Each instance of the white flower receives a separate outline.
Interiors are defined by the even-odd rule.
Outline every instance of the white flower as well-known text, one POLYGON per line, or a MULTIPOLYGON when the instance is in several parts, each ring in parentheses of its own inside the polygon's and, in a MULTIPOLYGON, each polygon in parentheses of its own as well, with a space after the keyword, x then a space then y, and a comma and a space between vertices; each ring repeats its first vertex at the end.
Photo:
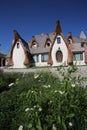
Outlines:
POLYGON ((25 112, 29 111, 29 108, 27 108, 26 107, 25 112))
POLYGON ((37 74, 36 74, 34 75, 34 79, 36 79, 40 76, 37 74))
POLYGON ((38 110, 39 112, 42 111, 42 110, 41 106, 38 110))
POLYGON ((52 86, 48 85, 48 89, 49 88, 52 86))
POLYGON ((69 126, 72 126, 73 125, 72 122, 69 122, 69 126))
POLYGON ((50 88, 52 86, 48 85, 43 85, 44 88, 50 88))
POLYGON ((34 108, 38 107, 36 106, 35 104, 34 108))
POLYGON ((10 87, 14 85, 14 83, 10 83, 8 86, 10 87))
POLYGON ((17 82, 19 79, 16 79, 17 82))
POLYGON ((51 99, 48 103, 49 104, 53 103, 52 102, 51 99))
POLYGON ((64 91, 59 91, 59 92, 61 95, 65 93, 64 91))
POLYGON ((53 92, 57 93, 59 91, 56 90, 53 92))
POLYGON ((21 124, 18 129, 19 130, 23 130, 23 126, 21 124))
POLYGON ((52 130, 57 130, 57 129, 53 123, 52 130))
POLYGON ((31 93, 34 93, 34 91, 31 91, 31 93))
POLYGON ((31 111, 35 110, 33 109, 35 108, 30 108, 31 111))
POLYGON ((70 85, 73 87, 75 87, 75 84, 70 85))
POLYGON ((50 102, 51 103, 52 103, 51 99, 50 102))

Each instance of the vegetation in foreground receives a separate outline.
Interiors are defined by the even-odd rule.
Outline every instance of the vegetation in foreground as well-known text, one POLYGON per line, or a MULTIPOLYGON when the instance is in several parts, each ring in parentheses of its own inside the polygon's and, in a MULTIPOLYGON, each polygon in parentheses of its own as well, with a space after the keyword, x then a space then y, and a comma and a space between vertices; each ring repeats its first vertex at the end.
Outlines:
POLYGON ((74 67, 70 68, 66 71, 62 68, 58 70, 61 76, 62 76, 61 79, 58 77, 53 76, 51 73, 44 73, 16 74, 18 73, 12 74, 7 74, 1 73, 0 76, 0 129, 3 130, 87 130, 87 87, 83 86, 84 79, 83 78, 79 76, 75 76, 74 71, 77 69, 74 67))

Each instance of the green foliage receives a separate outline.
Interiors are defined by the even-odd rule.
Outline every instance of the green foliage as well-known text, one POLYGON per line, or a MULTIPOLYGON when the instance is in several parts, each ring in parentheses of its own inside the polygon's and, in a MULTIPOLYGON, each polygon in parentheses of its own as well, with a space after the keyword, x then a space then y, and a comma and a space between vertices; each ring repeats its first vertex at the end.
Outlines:
POLYGON ((59 69, 60 76, 58 77, 54 76, 50 73, 40 73, 20 74, 4 74, 4 73, 0 75, 0 89, 2 90, 3 87, 3 91, 1 91, 0 92, 0 129, 3 130, 15 130, 19 129, 20 130, 86 130, 87 128, 87 87, 83 86, 84 79, 83 78, 79 76, 75 76, 75 71, 78 69, 73 66, 74 67, 69 67, 66 71, 65 68, 61 67, 59 69), (8 90, 5 88, 9 88, 8 90))

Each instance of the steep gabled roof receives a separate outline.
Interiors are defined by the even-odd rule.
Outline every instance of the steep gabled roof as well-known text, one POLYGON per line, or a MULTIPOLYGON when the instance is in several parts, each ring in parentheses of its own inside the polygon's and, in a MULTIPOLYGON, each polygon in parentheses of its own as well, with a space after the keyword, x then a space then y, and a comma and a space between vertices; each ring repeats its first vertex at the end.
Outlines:
POLYGON ((59 19, 56 23, 56 27, 54 32, 57 34, 55 35, 60 34, 62 33, 61 25, 60 27, 60 23, 59 19))
POLYGON ((16 30, 12 30, 14 31, 14 43, 13 43, 15 46, 16 42, 17 41, 21 41, 22 44, 25 50, 29 52, 29 47, 27 42, 23 39, 21 37, 16 30))
POLYGON ((10 65, 13 65, 13 58, 12 60, 13 50, 14 48, 16 43, 19 42, 21 42, 23 48, 25 53, 25 59, 24 64, 29 64, 29 57, 28 59, 29 55, 29 51, 30 53, 28 43, 24 40, 23 40, 16 30, 12 31, 14 32, 14 38, 11 49, 10 50, 8 54, 9 62, 10 60, 10 65))

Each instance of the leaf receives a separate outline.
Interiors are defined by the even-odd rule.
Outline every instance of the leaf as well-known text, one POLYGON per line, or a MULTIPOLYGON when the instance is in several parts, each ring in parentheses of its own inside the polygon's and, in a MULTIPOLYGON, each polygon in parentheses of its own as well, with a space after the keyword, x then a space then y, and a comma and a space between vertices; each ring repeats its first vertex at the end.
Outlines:
POLYGON ((65 123, 62 119, 62 122, 63 130, 67 130, 67 128, 65 123))
POLYGON ((68 115, 67 114, 66 118, 71 118, 75 116, 75 114, 73 113, 68 115))
POLYGON ((32 126, 31 122, 28 126, 29 130, 30 128, 31 130, 32 126))

